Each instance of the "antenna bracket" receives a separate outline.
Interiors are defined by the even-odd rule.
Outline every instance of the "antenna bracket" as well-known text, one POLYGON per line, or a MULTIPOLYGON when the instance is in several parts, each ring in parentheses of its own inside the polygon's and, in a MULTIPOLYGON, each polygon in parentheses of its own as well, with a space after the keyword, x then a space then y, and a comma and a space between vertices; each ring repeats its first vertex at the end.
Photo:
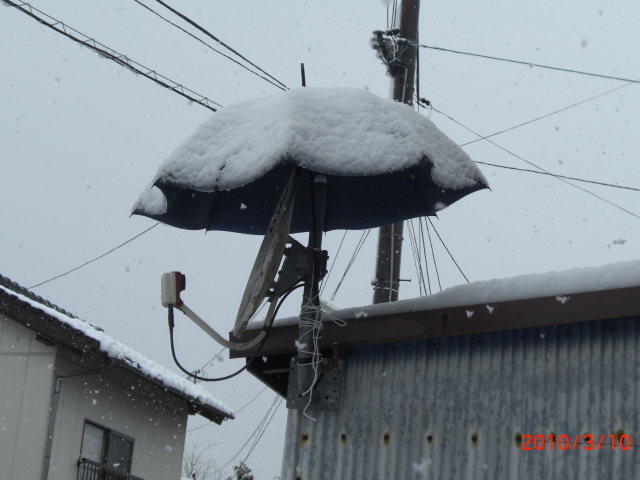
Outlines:
POLYGON ((315 384, 312 391, 306 395, 300 390, 298 382, 298 372, 297 357, 292 357, 290 361, 287 397, 287 408, 301 410, 306 409, 316 411, 330 411, 335 412, 339 411, 340 405, 340 398, 342 382, 343 360, 338 360, 336 367, 326 373, 321 373, 315 384), (309 404, 309 394, 311 393, 314 397, 314 401, 309 404))

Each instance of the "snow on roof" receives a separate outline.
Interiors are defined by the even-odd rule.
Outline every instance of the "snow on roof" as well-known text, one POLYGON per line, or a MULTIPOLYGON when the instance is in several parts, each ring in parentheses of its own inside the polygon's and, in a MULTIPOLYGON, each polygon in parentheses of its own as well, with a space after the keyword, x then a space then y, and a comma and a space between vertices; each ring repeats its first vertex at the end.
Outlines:
MULTIPOLYGON (((507 278, 482 281, 452 287, 432 295, 388 303, 347 308, 330 312, 331 318, 346 319, 364 315, 371 316, 402 313, 481 304, 555 296, 562 298, 572 294, 640 286, 640 260, 608 264, 597 267, 585 267, 556 272, 549 272, 541 274, 530 274, 507 278)), ((274 326, 281 326, 297 323, 297 316, 275 320, 274 326)), ((249 324, 247 329, 261 328, 262 323, 253 321, 249 324)))
MULTIPOLYGON (((285 158, 313 171, 335 175, 376 175, 405 169, 415 165, 426 155, 433 164, 432 178, 442 188, 458 189, 488 183, 476 165, 462 149, 437 128, 433 122, 404 104, 378 97, 365 90, 350 88, 298 88, 276 95, 240 102, 222 109, 203 122, 161 165, 153 183, 160 180, 171 185, 203 191, 226 190, 242 186, 260 177, 285 158)), ((163 212, 161 193, 151 194, 147 187, 134 207, 157 213, 163 212)))
POLYGON ((192 383, 138 353, 114 339, 96 327, 83 320, 66 315, 55 309, 0 284, 0 290, 12 295, 62 322, 79 331, 86 336, 99 342, 101 351, 106 353, 109 357, 123 361, 134 367, 146 376, 156 380, 166 387, 174 389, 189 397, 233 417, 233 412, 225 405, 214 397, 203 387, 192 383))

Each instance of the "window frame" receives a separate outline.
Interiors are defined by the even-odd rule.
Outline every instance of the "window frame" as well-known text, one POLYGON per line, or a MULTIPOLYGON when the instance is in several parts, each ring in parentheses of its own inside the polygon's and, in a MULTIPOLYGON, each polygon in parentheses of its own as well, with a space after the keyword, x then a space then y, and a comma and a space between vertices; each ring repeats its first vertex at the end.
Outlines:
POLYGON ((128 462, 128 468, 125 475, 131 475, 131 471, 133 464, 133 457, 135 445, 135 439, 116 430, 112 429, 92 420, 85 418, 83 426, 83 431, 80 452, 80 456, 79 460, 82 460, 82 449, 84 445, 86 424, 88 424, 101 429, 105 433, 102 442, 101 457, 99 463, 105 467, 114 468, 114 467, 108 465, 107 462, 109 451, 109 447, 112 434, 116 435, 131 443, 131 447, 128 462))

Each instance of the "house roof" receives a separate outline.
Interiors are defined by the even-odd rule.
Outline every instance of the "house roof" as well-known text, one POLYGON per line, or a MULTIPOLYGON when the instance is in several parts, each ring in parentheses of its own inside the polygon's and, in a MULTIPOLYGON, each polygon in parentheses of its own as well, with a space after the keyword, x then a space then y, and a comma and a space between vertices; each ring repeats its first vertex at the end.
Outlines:
POLYGON ((117 365, 161 387, 186 400, 191 413, 197 413, 219 424, 224 420, 233 418, 233 412, 221 402, 216 399, 203 387, 192 383, 150 360, 109 336, 100 328, 80 319, 68 312, 45 300, 0 274, 0 312, 49 339, 82 354, 95 353, 115 359, 117 365))
MULTIPOLYGON (((320 349, 330 349, 335 342, 340 347, 366 345, 541 326, 640 315, 640 261, 629 261, 601 266, 491 280, 457 286, 429 296, 389 303, 344 309, 325 313, 320 349)), ((292 353, 296 351, 295 342, 298 337, 298 317, 277 319, 261 352, 265 356, 292 353)), ((261 326, 252 321, 239 341, 248 341, 256 335, 261 326)), ((254 349, 230 352, 231 359, 254 355, 254 349)))

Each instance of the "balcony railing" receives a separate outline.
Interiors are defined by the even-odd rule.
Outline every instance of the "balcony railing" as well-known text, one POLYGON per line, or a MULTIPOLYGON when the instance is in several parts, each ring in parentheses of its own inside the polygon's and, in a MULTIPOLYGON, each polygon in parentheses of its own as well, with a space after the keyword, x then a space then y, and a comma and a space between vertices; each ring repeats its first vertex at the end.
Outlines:
POLYGON ((78 462, 78 475, 77 480, 144 480, 139 477, 134 476, 126 473, 120 472, 114 469, 87 459, 81 458, 78 462))

